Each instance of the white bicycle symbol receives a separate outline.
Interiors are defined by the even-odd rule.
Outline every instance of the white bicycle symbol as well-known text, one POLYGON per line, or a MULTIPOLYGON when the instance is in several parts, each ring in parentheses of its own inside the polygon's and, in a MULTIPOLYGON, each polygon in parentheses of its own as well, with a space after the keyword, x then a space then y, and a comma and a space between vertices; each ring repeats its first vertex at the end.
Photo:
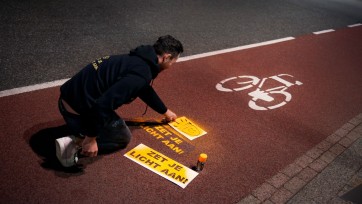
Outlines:
POLYGON ((285 92, 288 88, 294 85, 302 85, 303 83, 299 81, 290 82, 280 77, 288 77, 293 78, 293 76, 288 74, 280 74, 273 76, 264 78, 260 80, 257 76, 250 76, 246 75, 242 76, 228 78, 219 82, 216 86, 216 89, 220 91, 227 92, 240 91, 248 89, 259 84, 256 90, 255 90, 247 94, 253 98, 248 102, 249 107, 255 110, 266 110, 275 109, 285 105, 291 100, 292 96, 289 92, 285 92), (283 85, 262 90, 262 86, 266 87, 266 81, 270 79, 278 82, 283 83, 283 85))

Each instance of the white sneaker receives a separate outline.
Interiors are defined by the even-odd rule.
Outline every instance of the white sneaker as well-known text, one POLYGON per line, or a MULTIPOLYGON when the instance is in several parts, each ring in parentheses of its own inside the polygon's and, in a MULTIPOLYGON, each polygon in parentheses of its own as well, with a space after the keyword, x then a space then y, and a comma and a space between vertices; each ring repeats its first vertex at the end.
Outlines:
POLYGON ((56 148, 56 155, 61 164, 65 167, 69 167, 73 166, 78 162, 78 158, 77 151, 79 150, 79 146, 76 145, 74 136, 69 136, 61 138, 55 140, 56 148))

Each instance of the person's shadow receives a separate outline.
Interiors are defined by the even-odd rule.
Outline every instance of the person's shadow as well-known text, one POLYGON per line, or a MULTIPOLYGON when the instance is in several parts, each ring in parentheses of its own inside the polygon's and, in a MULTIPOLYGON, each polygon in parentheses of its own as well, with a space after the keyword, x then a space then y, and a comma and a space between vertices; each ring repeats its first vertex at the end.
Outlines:
MULTIPOLYGON (((82 175, 86 166, 91 163, 101 158, 105 154, 110 154, 107 152, 100 152, 98 157, 93 158, 85 157, 80 159, 80 164, 72 167, 63 167, 58 160, 56 156, 55 140, 59 138, 67 136, 72 135, 71 131, 67 127, 62 119, 58 120, 52 121, 46 123, 38 124, 27 130, 24 135, 24 138, 28 143, 32 149, 39 157, 41 159, 40 164, 43 168, 50 170, 54 170, 58 176, 63 177, 67 177, 77 175, 82 175)), ((132 133, 135 129, 139 129, 141 125, 150 125, 148 126, 158 125, 163 122, 153 120, 127 119, 126 123, 131 131, 132 133)))
MULTIPOLYGON (((24 137, 34 152, 38 155, 41 160, 40 164, 43 168, 51 170, 55 170, 57 172, 70 173, 76 175, 83 174, 84 166, 82 165, 66 168, 61 165, 56 156, 55 140, 59 138, 71 135, 70 131, 65 124, 63 125, 58 125, 64 121, 53 121, 47 123, 39 124, 34 126, 30 129, 26 131, 24 137)), ((62 176, 67 176, 65 175, 59 175, 62 176)))

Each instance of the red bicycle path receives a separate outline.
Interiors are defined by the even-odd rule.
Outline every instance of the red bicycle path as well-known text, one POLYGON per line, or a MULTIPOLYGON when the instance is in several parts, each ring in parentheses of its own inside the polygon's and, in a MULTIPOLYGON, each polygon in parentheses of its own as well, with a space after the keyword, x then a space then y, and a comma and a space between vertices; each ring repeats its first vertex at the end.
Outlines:
MULTIPOLYGON (((236 203, 258 186, 330 135, 343 124, 356 115, 362 112, 362 92, 361 79, 362 27, 340 29, 334 32, 317 35, 300 36, 290 41, 176 63, 173 68, 163 73, 155 80, 154 87, 170 109, 180 116, 186 116, 209 133, 192 141, 184 140, 186 145, 183 154, 177 154, 143 129, 131 127, 133 134, 132 140, 126 149, 107 155, 102 155, 94 159, 86 159, 84 171, 75 173, 50 168, 44 165, 42 157, 29 144, 32 138, 45 130, 60 126, 64 123, 57 109, 58 87, 41 90, 0 98, 1 128, 0 136, 1 162, 0 202, 19 203, 66 203, 86 202, 101 203, 236 203), (291 74, 295 80, 301 81, 303 85, 290 87, 286 90, 292 95, 292 100, 280 108, 264 111, 257 111, 249 108, 248 102, 251 98, 248 94, 252 89, 239 92, 220 92, 214 86, 222 80, 235 76, 250 75, 262 78, 280 74, 291 74), (130 160, 123 155, 141 143, 148 146, 187 166, 195 165, 199 153, 206 152, 209 157, 204 169, 184 190, 176 185, 130 160)), ((140 117, 144 111, 146 106, 138 100, 132 104, 121 107, 117 112, 124 118, 140 117)), ((149 109, 144 118, 161 118, 154 112, 149 109)), ((55 141, 48 141, 41 147, 52 148, 55 141)), ((46 132, 61 134, 55 130, 46 132)))

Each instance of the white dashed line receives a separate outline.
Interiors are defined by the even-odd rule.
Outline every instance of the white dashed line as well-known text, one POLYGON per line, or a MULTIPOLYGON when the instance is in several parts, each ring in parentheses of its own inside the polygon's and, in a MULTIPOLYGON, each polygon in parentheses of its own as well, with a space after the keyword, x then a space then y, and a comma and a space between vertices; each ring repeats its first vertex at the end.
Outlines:
POLYGON ((242 46, 226 49, 215 51, 200 54, 184 57, 181 58, 177 61, 179 62, 202 58, 220 54, 222 54, 237 51, 253 48, 263 46, 277 43, 291 40, 296 39, 293 37, 285 37, 287 38, 283 38, 269 41, 258 43, 242 46))
POLYGON ((0 92, 0 98, 3 97, 7 96, 14 95, 27 92, 49 88, 59 86, 66 82, 69 79, 61 79, 63 80, 58 80, 50 82, 48 82, 40 84, 32 85, 24 87, 16 88, 3 91, 0 92))
MULTIPOLYGON (((206 53, 189 56, 179 58, 178 61, 179 62, 206 57, 225 53, 253 48, 268 45, 286 41, 296 39, 292 37, 285 37, 287 38, 283 38, 264 42, 247 45, 238 47, 221 50, 206 53)), ((32 85, 24 87, 16 88, 8 90, 2 91, 0 91, 0 98, 3 97, 32 91, 49 88, 57 86, 60 86, 69 79, 64 79, 55 81, 51 82, 48 82, 40 84, 32 85)))
POLYGON ((361 26, 362 24, 358 23, 358 24, 349 25, 347 26, 351 28, 352 27, 354 27, 361 26))
POLYGON ((318 32, 314 32, 312 33, 317 35, 331 32, 336 31, 332 29, 327 29, 329 30, 316 31, 318 32))
MULTIPOLYGON (((257 47, 274 44, 277 43, 296 39, 293 37, 285 37, 287 38, 283 38, 264 42, 258 43, 242 46, 226 49, 215 51, 199 54, 183 57, 179 58, 178 62, 188 61, 190 60, 202 58, 210 56, 222 54, 237 51, 244 50, 257 47)), ((3 97, 28 92, 44 89, 59 86, 61 85, 69 79, 60 79, 62 80, 58 80, 50 82, 23 87, 0 91, 0 98, 3 97)), ((336 30, 330 29, 326 30, 314 32, 313 33, 317 35, 320 34, 327 33, 335 31, 336 30)), ((358 23, 359 24, 348 25, 348 27, 354 27, 361 26, 362 24, 358 23)))

